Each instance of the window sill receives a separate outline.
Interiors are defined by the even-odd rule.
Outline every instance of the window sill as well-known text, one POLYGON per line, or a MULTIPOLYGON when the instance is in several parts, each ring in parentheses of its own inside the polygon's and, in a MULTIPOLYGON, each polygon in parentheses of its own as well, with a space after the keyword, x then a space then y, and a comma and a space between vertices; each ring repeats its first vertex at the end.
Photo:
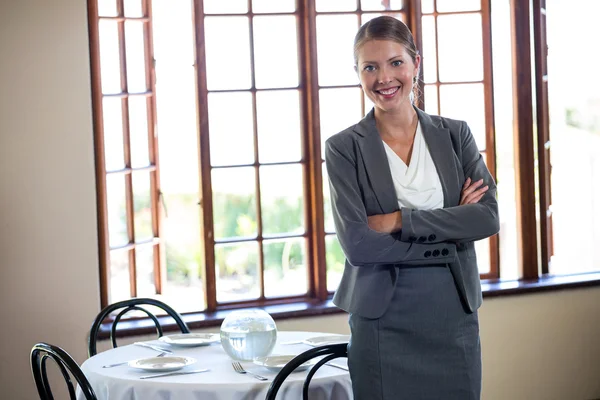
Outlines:
MULTIPOLYGON (((591 273, 565 276, 550 276, 532 280, 506 281, 486 280, 482 281, 483 298, 517 295, 586 287, 600 286, 600 272, 591 273)), ((260 308, 271 314, 275 320, 282 320, 291 318, 310 317, 344 313, 332 303, 332 299, 324 301, 301 301, 287 304, 269 305, 260 308)), ((231 310, 224 310, 210 313, 205 312, 193 313, 183 315, 184 320, 192 330, 220 326, 223 320, 231 310)), ((125 337, 154 334, 156 330, 151 320, 147 318, 142 318, 121 321, 118 326, 117 337, 125 337)), ((165 332, 178 330, 177 326, 167 317, 158 317, 165 332)), ((110 324, 106 323, 100 327, 99 339, 108 339, 110 332, 110 324)))

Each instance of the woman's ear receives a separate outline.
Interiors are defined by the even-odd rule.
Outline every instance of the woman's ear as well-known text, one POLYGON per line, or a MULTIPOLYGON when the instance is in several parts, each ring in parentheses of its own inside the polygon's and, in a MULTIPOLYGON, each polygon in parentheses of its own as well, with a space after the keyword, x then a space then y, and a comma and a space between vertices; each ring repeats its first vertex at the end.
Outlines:
POLYGON ((414 73, 415 76, 419 76, 418 75, 420 68, 421 58, 420 54, 417 54, 415 57, 415 63, 414 61, 415 66, 414 73))

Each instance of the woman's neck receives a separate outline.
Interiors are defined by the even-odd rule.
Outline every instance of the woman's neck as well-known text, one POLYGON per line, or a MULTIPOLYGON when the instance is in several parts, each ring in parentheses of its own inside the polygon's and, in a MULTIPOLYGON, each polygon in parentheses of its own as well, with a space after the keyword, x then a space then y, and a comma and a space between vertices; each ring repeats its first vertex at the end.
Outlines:
POLYGON ((378 108, 375 108, 375 115, 376 125, 382 139, 401 140, 412 139, 415 133, 416 127, 418 120, 418 116, 411 104, 410 107, 403 107, 399 110, 392 112, 387 112, 378 108))

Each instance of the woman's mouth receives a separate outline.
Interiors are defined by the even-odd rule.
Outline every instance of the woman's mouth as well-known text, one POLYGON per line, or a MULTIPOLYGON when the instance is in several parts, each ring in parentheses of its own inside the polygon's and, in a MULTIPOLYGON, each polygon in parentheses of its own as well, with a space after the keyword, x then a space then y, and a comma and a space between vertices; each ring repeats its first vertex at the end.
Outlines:
POLYGON ((386 98, 390 98, 394 96, 397 92, 399 89, 399 87, 391 87, 393 88, 388 88, 384 89, 376 90, 376 92, 386 98))

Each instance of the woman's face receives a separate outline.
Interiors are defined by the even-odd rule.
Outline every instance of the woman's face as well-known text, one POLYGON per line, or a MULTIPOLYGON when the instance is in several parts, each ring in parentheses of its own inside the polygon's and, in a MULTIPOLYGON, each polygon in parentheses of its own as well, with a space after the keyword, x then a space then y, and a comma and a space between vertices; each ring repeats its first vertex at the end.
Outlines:
POLYGON ((387 112, 392 112, 400 110, 404 107, 413 107, 410 98, 413 87, 413 79, 417 75, 421 56, 416 55, 415 63, 403 44, 389 40, 369 40, 360 47, 357 54, 357 70, 363 91, 376 107, 387 112))

